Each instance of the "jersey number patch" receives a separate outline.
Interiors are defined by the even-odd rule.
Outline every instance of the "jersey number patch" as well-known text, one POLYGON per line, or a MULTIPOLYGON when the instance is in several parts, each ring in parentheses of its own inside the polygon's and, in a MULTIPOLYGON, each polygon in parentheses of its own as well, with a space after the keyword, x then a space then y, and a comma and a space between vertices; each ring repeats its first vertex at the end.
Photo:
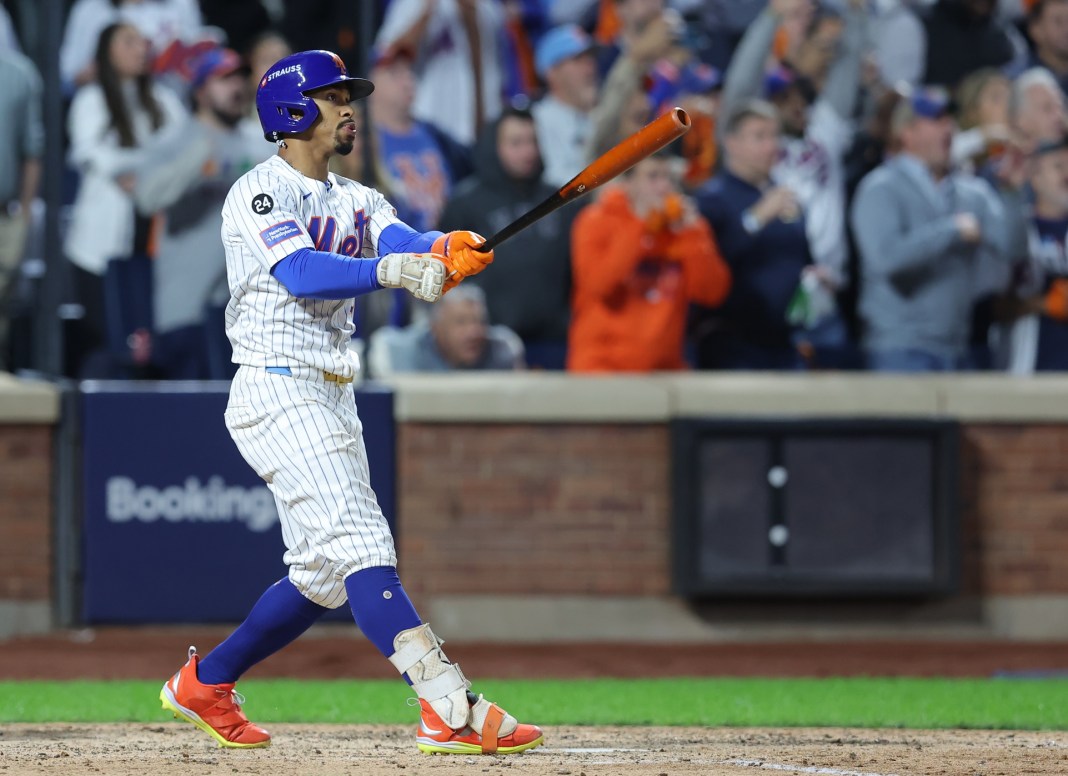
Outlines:
POLYGON ((265 193, 255 195, 251 202, 251 209, 258 215, 263 215, 272 211, 274 206, 274 202, 271 196, 265 193))

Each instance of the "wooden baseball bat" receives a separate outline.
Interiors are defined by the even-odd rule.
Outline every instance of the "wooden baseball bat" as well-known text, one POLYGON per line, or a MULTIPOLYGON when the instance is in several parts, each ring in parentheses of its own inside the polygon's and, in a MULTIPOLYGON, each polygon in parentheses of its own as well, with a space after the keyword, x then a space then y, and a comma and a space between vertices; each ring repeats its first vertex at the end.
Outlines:
POLYGON ((683 108, 675 107, 625 139, 617 145, 597 158, 547 199, 487 239, 479 250, 492 250, 534 223, 566 204, 575 200, 629 169, 643 159, 651 155, 687 132, 691 125, 691 120, 683 108))

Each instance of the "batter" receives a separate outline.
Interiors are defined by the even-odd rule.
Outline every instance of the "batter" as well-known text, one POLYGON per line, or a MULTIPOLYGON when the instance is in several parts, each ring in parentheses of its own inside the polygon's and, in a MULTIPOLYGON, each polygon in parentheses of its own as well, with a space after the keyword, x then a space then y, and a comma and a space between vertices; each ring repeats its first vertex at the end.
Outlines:
MULTIPOLYGON (((330 156, 351 153, 357 135, 352 102, 373 92, 371 81, 350 77, 340 57, 327 51, 306 51, 281 59, 264 76, 257 91, 257 109, 265 138, 279 145, 279 153, 248 172, 233 185, 224 204, 222 233, 230 294, 225 325, 238 368, 224 420, 240 452, 272 490, 280 516, 288 574, 265 592, 242 625, 203 659, 190 646, 188 662, 161 688, 162 707, 199 727, 226 748, 268 747, 271 735, 246 717, 234 684, 246 670, 299 637, 326 611, 349 603, 357 625, 414 688, 422 710, 416 745, 425 753, 475 754, 521 752, 544 742, 539 727, 520 723, 497 705, 469 691, 470 683, 441 650, 442 641, 421 621, 397 577, 394 542, 369 483, 367 457, 351 384, 360 364, 349 348, 355 297, 382 288, 402 288, 428 303, 491 262, 494 254, 477 250, 484 240, 472 232, 417 232, 398 220, 395 209, 376 191, 327 171, 330 156)), ((225 556, 219 557, 219 588, 225 589, 225 556)))

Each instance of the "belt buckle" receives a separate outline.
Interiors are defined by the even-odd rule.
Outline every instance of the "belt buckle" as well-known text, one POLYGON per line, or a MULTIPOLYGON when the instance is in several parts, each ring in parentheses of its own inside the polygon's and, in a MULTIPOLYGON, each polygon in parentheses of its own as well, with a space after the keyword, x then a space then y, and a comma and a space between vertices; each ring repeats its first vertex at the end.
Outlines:
POLYGON ((348 384, 353 382, 353 378, 342 376, 325 371, 323 373, 325 381, 341 384, 348 384))

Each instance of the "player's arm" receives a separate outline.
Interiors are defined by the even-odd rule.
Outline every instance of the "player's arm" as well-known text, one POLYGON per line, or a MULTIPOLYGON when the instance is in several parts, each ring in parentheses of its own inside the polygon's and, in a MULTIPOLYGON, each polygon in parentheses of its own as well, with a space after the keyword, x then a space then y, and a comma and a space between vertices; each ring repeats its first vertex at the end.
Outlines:
POLYGON ((224 239, 240 240, 286 289, 296 297, 326 300, 350 299, 382 288, 404 288, 420 299, 435 301, 441 295, 445 269, 442 262, 431 257, 414 255, 410 252, 366 258, 354 258, 330 252, 315 250, 315 244, 304 225, 297 203, 300 196, 268 171, 254 171, 236 182, 224 205, 224 239))
POLYGON ((379 194, 371 220, 369 232, 371 247, 378 253, 405 252, 432 253, 445 263, 446 273, 445 291, 449 290, 465 278, 479 273, 494 260, 493 250, 483 252, 477 249, 486 241, 483 237, 473 232, 461 230, 444 233, 437 231, 421 233, 397 219, 395 209, 379 194))
POLYGON ((271 273, 293 296, 323 300, 336 300, 353 298, 382 288, 403 288, 419 299, 432 302, 440 298, 445 278, 445 266, 438 258, 427 254, 403 253, 391 253, 383 257, 370 259, 354 258, 304 247, 291 253, 271 268, 271 273))

